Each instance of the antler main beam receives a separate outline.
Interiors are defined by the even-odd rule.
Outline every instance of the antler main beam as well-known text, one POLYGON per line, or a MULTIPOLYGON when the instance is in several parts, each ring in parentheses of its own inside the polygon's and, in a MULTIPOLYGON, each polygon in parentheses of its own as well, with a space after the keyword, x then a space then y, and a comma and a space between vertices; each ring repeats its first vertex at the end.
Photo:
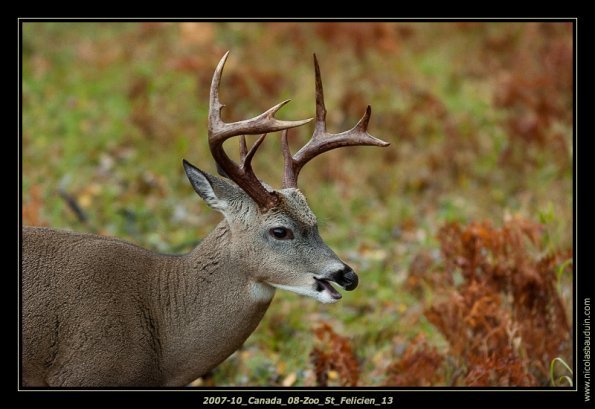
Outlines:
POLYGON ((300 171, 305 164, 315 157, 323 153, 333 149, 348 146, 374 146, 385 147, 391 144, 374 137, 367 132, 369 119, 371 114, 371 107, 368 106, 364 115, 356 125, 351 130, 336 134, 331 134, 326 131, 326 109, 324 101, 323 87, 318 62, 314 53, 315 82, 316 96, 316 118, 315 129, 311 139, 296 154, 292 156, 289 148, 286 129, 283 133, 282 138, 283 153, 285 161, 285 170, 283 180, 283 188, 297 188, 297 180, 300 171))
POLYGON ((252 170, 251 161, 256 151, 264 139, 267 133, 274 132, 300 126, 308 123, 311 119, 296 121, 285 121, 274 118, 275 113, 291 100, 283 101, 261 114, 250 119, 229 123, 224 122, 221 118, 221 110, 225 105, 221 104, 219 97, 219 87, 224 66, 229 54, 229 50, 222 58, 217 66, 211 83, 208 120, 208 137, 211 153, 219 168, 240 187, 263 209, 269 209, 278 204, 278 196, 273 192, 269 192, 258 179, 252 170), (239 165, 229 158, 223 149, 223 144, 228 138, 241 135, 241 161, 239 165), (263 134, 247 153, 244 135, 252 135, 254 134, 263 134))

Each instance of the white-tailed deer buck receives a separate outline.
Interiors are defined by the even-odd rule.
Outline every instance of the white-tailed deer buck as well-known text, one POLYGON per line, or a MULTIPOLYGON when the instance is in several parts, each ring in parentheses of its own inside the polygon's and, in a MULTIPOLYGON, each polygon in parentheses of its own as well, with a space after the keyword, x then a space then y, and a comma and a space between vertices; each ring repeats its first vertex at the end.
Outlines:
POLYGON ((326 112, 318 63, 314 57, 316 92, 316 122, 312 139, 294 155, 290 153, 286 129, 303 125, 311 120, 281 121, 273 116, 288 100, 253 118, 231 123, 222 122, 218 90, 227 54, 219 62, 212 79, 208 120, 208 141, 220 174, 234 182, 205 173, 184 160, 185 171, 195 191, 212 208, 223 214, 224 219, 193 251, 184 255, 157 254, 118 239, 44 228, 24 227, 22 239, 22 382, 24 386, 183 386, 214 368, 240 347, 260 322, 278 288, 309 296, 323 303, 336 303, 342 295, 331 285, 331 281, 349 291, 358 286, 358 277, 320 238, 315 217, 297 186, 298 175, 303 166, 315 156, 335 148, 359 145, 388 146, 367 133, 370 107, 354 129, 338 134, 327 133, 325 122, 326 112), (285 170, 282 189, 274 190, 256 178, 250 162, 267 133, 281 130, 285 170), (240 135, 241 164, 232 161, 223 150, 224 140, 240 135), (263 134, 248 151, 244 137, 248 134, 263 134))

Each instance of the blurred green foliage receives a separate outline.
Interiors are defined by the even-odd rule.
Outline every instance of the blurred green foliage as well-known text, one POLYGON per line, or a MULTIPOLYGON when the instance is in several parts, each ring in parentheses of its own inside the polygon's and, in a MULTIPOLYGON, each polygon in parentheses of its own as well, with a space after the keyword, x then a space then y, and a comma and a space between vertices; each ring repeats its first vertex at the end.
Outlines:
MULTIPOLYGON (((313 346, 312 327, 322 321, 331 323, 337 332, 350 336, 361 363, 360 385, 381 385, 387 365, 402 353, 405 345, 419 333, 440 350, 448 348, 444 339, 423 315, 423 308, 432 302, 432 291, 414 295, 402 288, 414 256, 424 250, 440 261, 437 232, 444 223, 487 219, 498 224, 511 215, 541 222, 547 230, 545 249, 571 248, 572 244, 572 26, 566 23, 58 23, 25 22, 22 29, 22 155, 23 223, 113 235, 161 252, 187 252, 216 225, 220 216, 201 203, 183 174, 182 157, 208 172, 216 172, 206 141, 208 88, 214 67, 225 51, 231 50, 221 86, 221 99, 227 105, 223 119, 236 120, 257 114, 285 98, 294 100, 278 116, 287 120, 314 116, 314 85, 311 53, 317 53, 322 71, 330 131, 337 132, 353 127, 369 103, 373 109, 369 132, 392 143, 389 148, 354 148, 330 152, 307 166, 301 174, 301 186, 320 221, 321 233, 331 247, 360 273, 361 285, 356 292, 346 293, 339 304, 328 306, 279 290, 264 320, 242 348, 216 370, 213 381, 219 385, 313 385, 309 354, 313 346)), ((274 187, 280 186, 282 166, 279 138, 271 134, 255 157, 255 173, 274 187)), ((313 127, 293 131, 291 141, 294 151, 307 140, 313 127)), ((562 296, 569 307, 571 299, 571 277, 561 276, 562 296)), ((235 154, 236 140, 226 145, 235 154)))

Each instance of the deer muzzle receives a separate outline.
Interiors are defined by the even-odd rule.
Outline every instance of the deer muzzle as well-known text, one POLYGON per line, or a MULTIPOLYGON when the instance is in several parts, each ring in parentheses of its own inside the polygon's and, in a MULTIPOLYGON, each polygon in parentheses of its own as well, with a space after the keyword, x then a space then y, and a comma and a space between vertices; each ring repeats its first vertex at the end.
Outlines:
POLYGON ((331 280, 334 281, 346 290, 351 291, 355 289, 358 285, 359 280, 357 275, 350 266, 344 264, 344 269, 340 270, 333 274, 331 280))

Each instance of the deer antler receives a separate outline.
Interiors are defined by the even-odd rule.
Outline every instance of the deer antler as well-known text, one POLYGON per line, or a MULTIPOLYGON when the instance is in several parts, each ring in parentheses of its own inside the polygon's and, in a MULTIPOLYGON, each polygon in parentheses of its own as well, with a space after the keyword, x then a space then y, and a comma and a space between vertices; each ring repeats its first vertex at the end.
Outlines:
POLYGON ((223 68, 229 54, 229 50, 222 58, 217 66, 211 83, 208 120, 208 139, 211 152, 220 170, 240 187, 263 209, 269 209, 278 204, 278 197, 275 192, 268 191, 257 178, 251 166, 251 161, 256 151, 264 139, 267 133, 283 130, 303 125, 312 119, 296 121, 285 121, 274 118, 274 114, 290 100, 283 101, 261 114, 250 119, 225 124, 221 118, 221 110, 224 106, 219 99, 219 86, 223 68), (241 161, 239 165, 229 158, 223 149, 224 141, 234 136, 242 136, 240 141, 241 153, 241 161), (248 153, 244 135, 252 135, 255 134, 263 134, 255 143, 248 153))
POLYGON ((315 53, 314 60, 316 91, 316 118, 315 129, 311 139, 296 154, 292 156, 289 148, 286 129, 282 135, 282 144, 285 163, 285 170, 283 180, 283 188, 297 188, 297 178, 302 167, 313 158, 325 152, 339 147, 363 145, 385 147, 391 144, 376 138, 367 133, 368 124, 371 113, 371 107, 368 106, 364 115, 356 125, 350 130, 336 134, 331 134, 326 131, 326 111, 319 65, 315 53))

